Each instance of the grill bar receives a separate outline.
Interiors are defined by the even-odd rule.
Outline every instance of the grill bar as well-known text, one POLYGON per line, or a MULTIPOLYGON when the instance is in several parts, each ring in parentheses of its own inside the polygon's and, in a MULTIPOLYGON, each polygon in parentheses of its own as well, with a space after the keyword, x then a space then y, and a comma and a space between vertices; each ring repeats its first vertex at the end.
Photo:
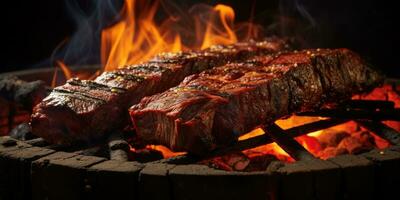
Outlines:
MULTIPOLYGON (((238 142, 230 146, 218 148, 210 154, 198 159, 210 158, 248 149, 271 143, 275 141, 296 160, 315 158, 292 138, 297 137, 312 132, 332 127, 355 119, 357 123, 370 131, 375 133, 380 137, 389 141, 391 144, 400 145, 400 133, 393 129, 379 122, 371 121, 376 120, 389 119, 396 120, 400 119, 400 109, 394 109, 394 102, 377 100, 351 100, 334 109, 324 109, 319 111, 298 113, 299 116, 311 116, 330 117, 330 119, 326 119, 283 130, 275 124, 267 126, 266 134, 261 135, 238 142), (286 146, 290 146, 288 150, 286 146)), ((129 161, 129 145, 122 136, 116 136, 114 135, 107 140, 105 146, 108 151, 108 157, 112 160, 129 161)), ((99 147, 77 144, 67 146, 54 144, 52 145, 47 144, 41 137, 36 139, 26 141, 35 146, 40 146, 56 150, 63 150, 67 149, 71 152, 87 155, 91 155, 95 154, 99 147)))
POLYGON ((400 145, 400 133, 394 129, 380 122, 371 121, 367 120, 357 120, 357 123, 368 130, 374 133, 380 137, 386 140, 392 144, 393 145, 400 145))
MULTIPOLYGON (((269 144, 275 142, 267 133, 262 135, 256 136, 245 140, 239 141, 231 146, 228 146, 223 148, 219 148, 215 150, 208 155, 204 157, 194 157, 190 155, 184 155, 166 159, 166 163, 177 164, 188 164, 197 162, 201 160, 225 155, 234 152, 242 151, 264 145, 269 144)), ((324 120, 316 121, 284 130, 286 134, 290 137, 297 137, 303 135, 320 130, 332 127, 349 121, 345 119, 326 119, 324 120)))
POLYGON ((285 130, 285 132, 293 137, 301 136, 302 135, 320 130, 326 129, 334 126, 348 122, 350 120, 344 119, 325 119, 327 120, 322 120, 310 123, 290 128, 285 130))
POLYGON ((265 131, 268 136, 272 138, 272 140, 276 142, 281 148, 293 158, 297 161, 302 160, 311 160, 316 158, 310 153, 301 145, 287 134, 284 130, 274 123, 264 128, 265 131))
POLYGON ((298 113, 295 115, 302 116, 311 116, 328 117, 335 118, 350 119, 369 120, 382 121, 386 120, 390 120, 399 121, 400 119, 400 109, 384 110, 377 111, 369 110, 344 109, 322 109, 317 111, 307 112, 298 113))
MULTIPOLYGON (((228 147, 216 150, 210 155, 213 157, 226 154, 230 152, 241 151, 252 148, 267 144, 274 142, 270 136, 264 134, 257 136, 241 141, 237 142, 235 145, 228 147)), ((286 135, 287 133, 291 137, 296 137, 313 132, 332 127, 346 122, 349 120, 339 119, 328 119, 326 120, 322 120, 302 125, 285 130, 286 135)))
POLYGON ((350 101, 345 103, 345 107, 346 106, 357 109, 374 109, 372 110, 379 109, 393 109, 395 104, 391 101, 377 100, 352 100, 350 101))

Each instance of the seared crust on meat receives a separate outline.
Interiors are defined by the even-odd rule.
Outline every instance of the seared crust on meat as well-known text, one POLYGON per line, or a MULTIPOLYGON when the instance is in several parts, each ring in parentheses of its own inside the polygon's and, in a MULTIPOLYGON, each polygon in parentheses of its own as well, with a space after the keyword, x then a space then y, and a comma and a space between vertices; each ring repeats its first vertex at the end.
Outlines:
POLYGON ((295 112, 316 109, 328 103, 338 102, 349 99, 354 94, 367 92, 382 82, 382 77, 368 66, 358 55, 348 49, 316 49, 282 53, 256 57, 245 62, 233 63, 207 70, 201 73, 187 77, 181 84, 162 93, 143 98, 140 103, 130 108, 130 115, 138 135, 144 140, 153 143, 160 143, 176 151, 188 151, 195 154, 204 154, 212 150, 217 146, 227 145, 242 135, 259 125, 274 121, 295 112))
POLYGON ((116 131, 129 124, 128 108, 132 105, 139 102, 144 96, 152 95, 179 84, 186 76, 234 61, 245 60, 256 55, 262 55, 282 50, 287 48, 286 41, 278 39, 268 39, 263 42, 250 42, 215 46, 202 51, 196 51, 160 54, 148 62, 127 67, 103 73, 94 80, 86 80, 72 79, 65 84, 54 89, 52 93, 34 108, 31 120, 32 130, 34 134, 43 138, 52 143, 71 143, 77 141, 85 141, 105 137, 113 131, 116 131))

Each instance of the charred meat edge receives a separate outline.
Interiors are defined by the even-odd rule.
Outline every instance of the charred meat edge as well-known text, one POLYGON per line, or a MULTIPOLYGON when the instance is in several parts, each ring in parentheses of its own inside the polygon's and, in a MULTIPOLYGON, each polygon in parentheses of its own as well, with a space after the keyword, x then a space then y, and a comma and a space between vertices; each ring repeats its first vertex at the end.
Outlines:
POLYGON ((316 109, 328 103, 335 103, 349 99, 352 95, 368 91, 382 82, 382 77, 372 69, 355 53, 346 49, 317 49, 297 52, 280 53, 272 56, 262 56, 258 62, 236 63, 207 70, 199 74, 188 77, 178 86, 156 95, 143 98, 140 103, 130 108, 130 114, 138 136, 146 142, 162 144, 176 151, 186 151, 199 155, 205 154, 218 146, 230 144, 243 134, 262 124, 271 122, 294 112, 316 109))
POLYGON ((196 51, 173 53, 164 53, 157 56, 148 62, 127 67, 103 73, 93 81, 74 79, 70 80, 64 85, 55 88, 52 93, 34 108, 31 120, 32 130, 34 134, 43 138, 52 143, 68 144, 80 141, 90 141, 106 137, 113 131, 117 131, 129 124, 128 107, 139 102, 143 97, 164 91, 169 88, 178 85, 186 76, 234 61, 245 60, 253 56, 267 54, 289 48, 284 40, 273 38, 260 42, 239 43, 231 45, 218 45, 202 51, 196 51))

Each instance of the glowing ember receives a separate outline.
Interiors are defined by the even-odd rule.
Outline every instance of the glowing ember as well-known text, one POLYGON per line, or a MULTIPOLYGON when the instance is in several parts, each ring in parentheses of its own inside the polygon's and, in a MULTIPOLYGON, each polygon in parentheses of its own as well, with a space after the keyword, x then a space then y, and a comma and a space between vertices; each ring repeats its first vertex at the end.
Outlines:
POLYGON ((255 137, 261 135, 263 135, 265 132, 260 128, 256 128, 258 129, 255 129, 252 131, 246 134, 239 137, 238 140, 240 141, 255 137))
MULTIPOLYGON (((344 154, 358 154, 376 148, 381 149, 389 147, 389 143, 383 139, 357 125, 354 121, 350 121, 327 129, 317 131, 301 136, 295 138, 300 144, 316 157, 323 159, 328 159, 332 157, 344 154)), ((277 143, 272 143, 239 152, 235 152, 223 156, 201 161, 200 163, 220 169, 231 171, 244 171, 265 170, 272 161, 277 160, 288 162, 294 162, 294 159, 289 156, 277 143)), ((368 95, 364 96, 355 96, 354 98, 360 99, 379 100, 389 100, 395 102, 397 108, 399 105, 400 95, 389 86, 386 85, 376 89, 368 95)), ((306 117, 293 115, 286 119, 277 120, 276 122, 281 128, 286 129, 302 125, 321 120, 327 118, 315 117, 306 117)), ((146 148, 160 151, 166 159, 167 158, 184 154, 184 152, 173 152, 164 146, 156 145, 148 145, 146 148)), ((254 137, 265 134, 262 128, 258 128, 238 138, 239 141, 245 140, 254 137)), ((397 130, 400 126, 399 122, 392 121, 384 122, 397 130)))
MULTIPOLYGON (((272 144, 269 144, 258 147, 248 150, 242 152, 250 157, 254 154, 254 155, 261 154, 270 154, 275 156, 281 160, 284 160, 289 162, 294 161, 280 146, 275 143, 270 143, 272 144)), ((239 141, 241 140, 245 140, 259 135, 263 135, 264 131, 260 128, 259 128, 239 137, 239 141)))
POLYGON ((161 145, 147 145, 146 148, 155 150, 160 151, 163 155, 164 158, 168 158, 181 155, 185 154, 185 152, 174 152, 172 151, 166 147, 161 145))
MULTIPOLYGON (((363 96, 358 95, 352 98, 356 99, 360 99, 379 100, 386 100, 394 102, 395 106, 395 108, 400 108, 400 89, 398 85, 396 89, 396 87, 392 85, 387 84, 382 87, 378 88, 375 88, 370 94, 363 96)), ((395 121, 384 121, 385 124, 397 130, 398 131, 400 131, 400 123, 399 123, 395 121)))
MULTIPOLYGON (((315 156, 321 159, 328 159, 335 156, 345 154, 356 154, 368 151, 374 148, 382 149, 388 147, 389 143, 383 139, 359 126, 354 121, 352 121, 326 129, 314 132, 301 136, 295 138, 299 143, 315 156)), ((237 160, 239 159, 244 160, 249 159, 245 163, 249 164, 243 171, 260 170, 265 170, 266 166, 258 166, 254 168, 251 164, 253 160, 265 156, 272 155, 277 159, 286 162, 293 162, 294 160, 282 149, 275 143, 264 145, 251 149, 243 151, 243 155, 235 153, 201 162, 213 167, 230 171, 234 170, 243 172, 228 163, 232 160, 227 161, 226 158, 237 160)), ((372 91, 370 94, 362 96, 358 95, 352 98, 355 99, 382 100, 387 100, 395 102, 395 107, 400 108, 400 94, 389 85, 385 85, 372 91)), ((286 129, 321 120, 326 118, 316 117, 293 116, 286 119, 277 120, 276 122, 281 128, 286 129)), ((239 140, 244 140, 264 134, 264 131, 260 128, 259 128, 239 137, 239 140)), ((399 131, 400 123, 395 121, 386 121, 384 123, 399 131)), ((263 157, 269 161, 271 163, 271 158, 263 157)))
MULTIPOLYGON (((205 12, 192 12, 194 26, 182 28, 180 24, 183 16, 168 16, 160 23, 156 22, 155 17, 158 10, 158 3, 151 3, 147 1, 133 0, 126 0, 120 14, 121 20, 114 25, 102 31, 101 40, 101 54, 103 70, 111 70, 131 64, 143 62, 162 52, 175 52, 185 50, 192 50, 203 49, 216 44, 231 44, 244 39, 249 39, 258 33, 258 27, 250 23, 244 32, 249 33, 243 38, 239 38, 237 32, 238 26, 234 23, 235 15, 234 10, 228 6, 220 4, 210 8, 205 12), (192 33, 192 36, 187 36, 187 33, 192 33)), ((389 146, 388 142, 361 128, 354 122, 350 122, 327 129, 314 132, 295 138, 304 147, 315 156, 325 160, 338 155, 351 153, 356 154, 374 148, 385 148, 389 146)), ((208 160, 206 164, 217 163, 218 167, 227 170, 244 170, 247 165, 252 166, 252 160, 261 158, 263 159, 272 157, 287 162, 295 161, 286 152, 275 143, 271 143, 247 150, 208 160)), ((384 85, 382 88, 377 88, 369 94, 364 96, 356 95, 352 99, 387 100, 395 102, 395 107, 400 109, 400 101, 399 88, 394 88, 390 85, 384 85)), ((292 116, 286 119, 277 120, 276 122, 281 128, 286 129, 324 119, 320 117, 308 117, 292 116)), ((156 145, 149 145, 145 148, 159 151, 166 158, 184 154, 183 152, 173 152, 164 146, 156 145)), ((238 138, 238 140, 243 140, 264 134, 262 129, 258 128, 238 138)), ((78 75, 72 73, 62 61, 56 61, 58 65, 64 73, 67 79, 78 75)), ((386 121, 384 123, 393 128, 400 131, 400 122, 386 121)), ((55 77, 53 82, 55 86, 55 77)))

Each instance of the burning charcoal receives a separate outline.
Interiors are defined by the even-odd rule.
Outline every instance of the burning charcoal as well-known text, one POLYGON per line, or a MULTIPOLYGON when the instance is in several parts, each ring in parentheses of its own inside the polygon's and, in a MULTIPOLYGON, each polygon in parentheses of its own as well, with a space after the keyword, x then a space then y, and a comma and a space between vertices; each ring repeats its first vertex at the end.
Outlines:
POLYGON ((224 162, 221 157, 217 157, 215 158, 209 159, 201 161, 198 163, 201 164, 206 165, 212 168, 219 169, 227 171, 234 171, 233 168, 224 162))
POLYGON ((23 123, 21 124, 20 124, 11 130, 10 135, 13 138, 20 140, 28 140, 36 138, 37 137, 32 134, 30 125, 27 123, 23 123))
POLYGON ((347 151, 351 154, 358 154, 372 149, 374 147, 367 146, 360 142, 360 140, 355 137, 351 136, 352 137, 347 137, 345 138, 339 143, 338 148, 342 148, 347 149, 347 151))
POLYGON ((130 154, 129 153, 130 159, 128 160, 132 160, 137 161, 143 163, 150 162, 158 160, 163 159, 163 154, 159 151, 152 149, 147 149, 147 148, 145 149, 135 150, 135 151, 130 154))
POLYGON ((186 79, 179 85, 161 93, 143 98, 140 102, 130 108, 130 114, 138 135, 145 141, 156 141, 165 145, 175 151, 187 151, 193 154, 204 155, 220 146, 228 145, 239 136, 248 132, 261 123, 270 123, 284 116, 305 110, 315 110, 326 104, 347 100, 354 94, 367 91, 382 81, 382 77, 367 66, 355 53, 345 49, 325 50, 307 50, 262 57, 263 63, 233 63, 220 67, 213 68, 186 79), (228 71, 240 71, 243 75, 234 80, 224 79, 228 71))
POLYGON ((373 149, 375 145, 375 142, 374 137, 369 133, 371 132, 365 131, 359 131, 357 132, 352 134, 352 137, 354 137, 358 138, 361 143, 366 147, 373 149))
POLYGON ((341 155, 342 155, 350 153, 346 150, 348 149, 332 147, 328 147, 326 148, 322 151, 318 153, 318 157, 322 159, 327 159, 333 157, 335 157, 341 155))
POLYGON ((0 96, 8 101, 16 103, 21 105, 27 110, 31 111, 33 107, 41 101, 47 94, 47 90, 44 82, 39 80, 38 81, 28 82, 21 80, 14 76, 8 76, 0 78, 0 96))
POLYGON ((242 153, 233 153, 223 156, 222 155, 222 160, 234 170, 237 171, 242 171, 247 167, 250 162, 249 158, 244 154, 242 153))
POLYGON ((199 164, 203 164, 216 169, 219 169, 227 171, 243 171, 246 169, 250 162, 249 158, 244 154, 240 152, 236 153, 233 153, 222 156, 204 160, 199 162, 199 164))
POLYGON ((343 139, 349 136, 350 136, 350 134, 344 131, 337 131, 329 129, 325 130, 324 129, 323 133, 318 136, 318 139, 323 146, 328 147, 336 147, 341 141, 343 139))
POLYGON ((250 157, 250 162, 246 169, 246 171, 262 171, 266 170, 273 161, 278 161, 278 159, 274 156, 269 154, 265 154, 263 155, 259 155, 252 157, 250 157))

